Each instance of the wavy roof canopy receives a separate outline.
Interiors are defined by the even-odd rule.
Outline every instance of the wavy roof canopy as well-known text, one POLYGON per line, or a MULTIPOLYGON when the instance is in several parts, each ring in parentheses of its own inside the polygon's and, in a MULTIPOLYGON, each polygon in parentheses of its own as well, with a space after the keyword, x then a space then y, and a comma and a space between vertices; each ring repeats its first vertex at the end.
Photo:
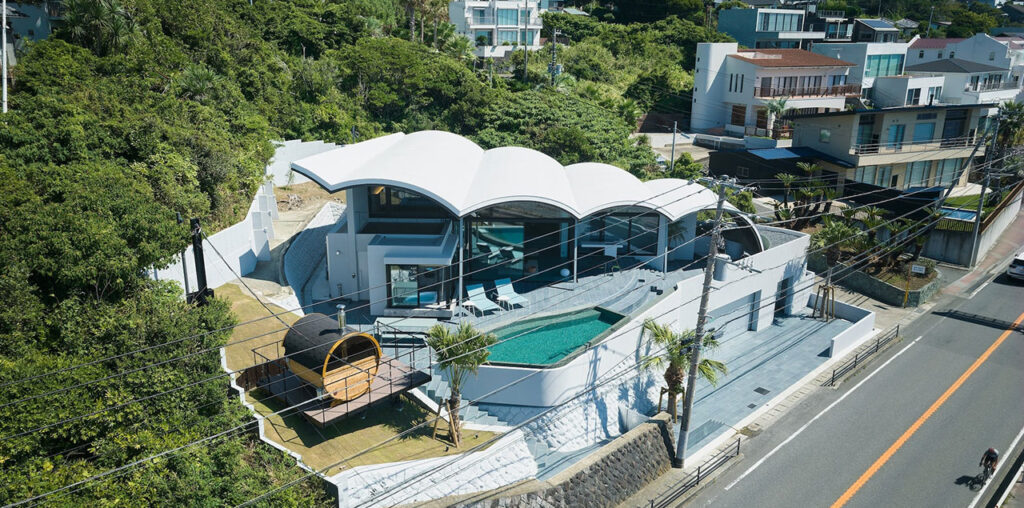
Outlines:
POLYGON ((422 131, 410 134, 397 133, 345 146, 298 160, 291 164, 292 169, 314 180, 331 193, 358 185, 390 185, 412 190, 432 198, 459 217, 491 205, 516 201, 539 202, 559 207, 579 218, 616 206, 640 206, 659 211, 673 221, 694 211, 715 206, 716 198, 713 192, 698 184, 681 179, 662 179, 643 182, 622 169, 604 163, 582 163, 565 166, 541 152, 521 147, 503 147, 485 150, 463 136, 441 131, 422 131))

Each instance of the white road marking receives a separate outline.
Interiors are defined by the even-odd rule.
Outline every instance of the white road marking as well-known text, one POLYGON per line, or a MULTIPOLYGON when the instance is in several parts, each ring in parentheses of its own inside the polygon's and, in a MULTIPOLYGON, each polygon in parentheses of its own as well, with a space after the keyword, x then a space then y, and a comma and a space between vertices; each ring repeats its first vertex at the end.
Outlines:
POLYGON ((1004 450, 1003 455, 1004 460, 1000 461, 993 473, 992 477, 988 483, 986 483, 968 506, 967 508, 974 508, 979 502, 985 493, 992 484, 995 483, 995 478, 999 471, 1005 463, 1011 460, 1010 456, 1011 452, 1015 449, 1018 443, 1024 435, 1024 429, 1023 427, 1012 442, 1009 447, 1004 450))
POLYGON ((735 480, 723 489, 726 490, 730 489, 763 464, 769 458, 809 427, 812 423, 820 418, 854 392, 908 349, 922 339, 923 335, 921 335, 886 361, 838 399, 825 408, 769 452, 735 480))

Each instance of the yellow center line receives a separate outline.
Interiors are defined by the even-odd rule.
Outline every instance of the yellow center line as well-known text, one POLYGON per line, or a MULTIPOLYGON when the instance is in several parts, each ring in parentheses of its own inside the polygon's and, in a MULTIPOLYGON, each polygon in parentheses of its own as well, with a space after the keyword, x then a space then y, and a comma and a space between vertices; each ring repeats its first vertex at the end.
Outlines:
POLYGON ((881 456, 830 506, 833 508, 839 508, 845 505, 867 482, 946 401, 953 393, 959 389, 962 385, 1015 330, 1024 320, 1024 312, 1016 318, 1012 325, 1004 331, 994 343, 988 347, 984 353, 975 360, 972 364, 881 456))

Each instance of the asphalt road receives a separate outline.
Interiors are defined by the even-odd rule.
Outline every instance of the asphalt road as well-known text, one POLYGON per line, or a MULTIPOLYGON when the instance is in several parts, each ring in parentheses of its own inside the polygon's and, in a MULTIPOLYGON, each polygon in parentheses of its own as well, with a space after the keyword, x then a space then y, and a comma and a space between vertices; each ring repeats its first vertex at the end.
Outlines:
MULTIPOLYGON (((902 329, 903 339, 836 389, 819 389, 745 446, 743 458, 697 496, 686 506, 757 507, 880 507, 967 507, 979 493, 970 490, 965 481, 979 472, 978 461, 986 448, 995 447, 1008 459, 1007 449, 1024 427, 1024 333, 1013 331, 995 349, 991 349, 1008 327, 1024 313, 1024 284, 1011 282, 1002 274, 970 298, 947 297, 928 313, 902 329), (989 357, 978 364, 978 360, 990 349, 989 357), (980 316, 971 318, 954 311, 980 316)), ((1004 466, 995 476, 998 483, 1009 468, 1004 466)))

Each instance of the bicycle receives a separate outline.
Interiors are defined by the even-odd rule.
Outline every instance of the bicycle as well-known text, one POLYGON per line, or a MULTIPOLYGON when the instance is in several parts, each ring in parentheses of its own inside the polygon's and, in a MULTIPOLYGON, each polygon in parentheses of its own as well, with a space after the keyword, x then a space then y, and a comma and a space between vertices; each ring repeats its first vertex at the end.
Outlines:
POLYGON ((982 467, 982 472, 972 478, 969 484, 969 488, 973 491, 980 490, 994 474, 994 470, 992 466, 987 465, 982 467))

